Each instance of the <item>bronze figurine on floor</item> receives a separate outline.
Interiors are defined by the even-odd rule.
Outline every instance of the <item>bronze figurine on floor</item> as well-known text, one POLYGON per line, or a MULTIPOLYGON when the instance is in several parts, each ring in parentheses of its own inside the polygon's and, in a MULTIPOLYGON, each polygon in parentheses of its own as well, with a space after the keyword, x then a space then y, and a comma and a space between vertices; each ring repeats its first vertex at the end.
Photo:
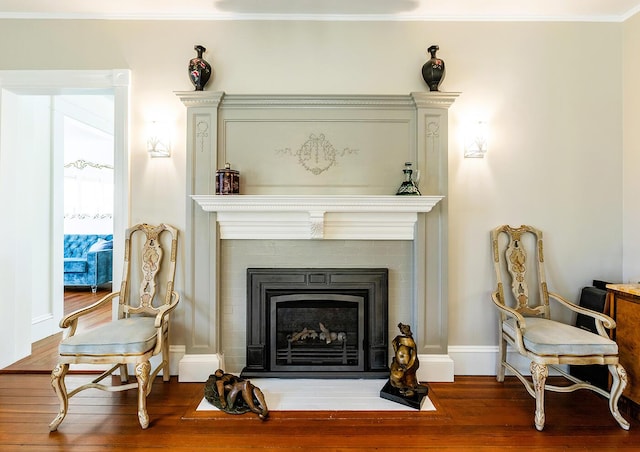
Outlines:
POLYGON ((257 387, 253 385, 250 381, 232 374, 226 373, 221 369, 217 369, 214 374, 210 376, 205 386, 205 398, 216 407, 225 412, 232 414, 243 414, 250 411, 256 413, 262 421, 268 417, 268 408, 261 390, 257 387))

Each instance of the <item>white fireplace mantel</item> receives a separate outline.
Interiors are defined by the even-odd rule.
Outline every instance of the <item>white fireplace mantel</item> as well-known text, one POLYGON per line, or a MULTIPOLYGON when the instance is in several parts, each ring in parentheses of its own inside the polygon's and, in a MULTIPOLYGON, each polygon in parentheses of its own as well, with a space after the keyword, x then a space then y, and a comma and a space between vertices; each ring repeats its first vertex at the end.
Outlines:
POLYGON ((429 212, 444 196, 387 196, 365 195, 356 196, 342 195, 313 195, 309 196, 293 195, 191 195, 192 199, 205 211, 217 213, 217 220, 221 239, 309 239, 362 240, 413 240, 418 214, 429 212))

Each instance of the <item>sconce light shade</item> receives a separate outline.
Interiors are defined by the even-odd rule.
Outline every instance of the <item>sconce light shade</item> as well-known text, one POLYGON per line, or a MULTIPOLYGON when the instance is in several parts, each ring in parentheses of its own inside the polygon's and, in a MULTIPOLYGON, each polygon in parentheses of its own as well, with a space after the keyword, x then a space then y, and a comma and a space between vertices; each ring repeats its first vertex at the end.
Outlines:
POLYGON ((159 157, 170 157, 171 153, 171 146, 170 129, 168 125, 153 121, 149 125, 147 143, 147 150, 150 156, 154 158, 159 157))
POLYGON ((478 121, 469 127, 466 131, 465 137, 464 154, 464 158, 483 158, 488 149, 488 130, 487 123, 483 121, 478 121))

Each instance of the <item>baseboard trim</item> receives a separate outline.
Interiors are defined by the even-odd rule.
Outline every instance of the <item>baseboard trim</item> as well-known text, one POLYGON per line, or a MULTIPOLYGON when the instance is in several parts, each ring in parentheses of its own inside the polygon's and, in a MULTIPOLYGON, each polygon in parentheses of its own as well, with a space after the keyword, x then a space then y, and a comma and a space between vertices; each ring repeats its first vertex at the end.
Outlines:
MULTIPOLYGON (((455 364, 454 375, 479 376, 483 375, 494 376, 497 374, 498 364, 498 346, 449 346, 448 351, 455 364)), ((523 375, 530 375, 530 360, 513 350, 512 346, 507 346, 507 361, 523 375)), ((552 369, 550 369, 550 375, 559 375, 552 369)), ((505 375, 511 375, 511 372, 507 371, 505 375)))
MULTIPOLYGON (((449 346, 448 354, 418 355, 420 366, 417 372, 418 380, 426 382, 453 382, 455 375, 488 376, 496 376, 498 361, 498 346, 449 346)), ((224 369, 224 355, 218 354, 184 354, 185 346, 171 346, 170 350, 172 363, 171 370, 172 376, 177 374, 180 382, 206 382, 209 376, 218 368, 224 369), (173 364, 177 362, 177 369, 173 364)), ((529 375, 529 360, 515 352, 509 346, 507 353, 509 362, 524 375, 529 375)))
MULTIPOLYGON (((179 362, 177 372, 179 382, 206 382, 209 376, 218 368, 224 368, 224 355, 214 354, 191 355, 183 354, 179 360, 175 360, 172 352, 172 362, 179 362)), ((454 361, 447 355, 419 355, 420 365, 417 374, 420 381, 433 382, 454 382, 454 361)))
POLYGON ((449 346, 448 352, 454 363, 454 371, 455 375, 496 375, 498 356, 498 346, 449 346))
POLYGON ((418 369, 416 374, 420 382, 454 382, 454 360, 448 355, 435 355, 418 355, 420 366, 418 369))
POLYGON ((183 354, 178 365, 178 382, 206 382, 209 376, 213 374, 218 369, 224 369, 224 355, 218 354, 193 354, 191 355, 183 354))

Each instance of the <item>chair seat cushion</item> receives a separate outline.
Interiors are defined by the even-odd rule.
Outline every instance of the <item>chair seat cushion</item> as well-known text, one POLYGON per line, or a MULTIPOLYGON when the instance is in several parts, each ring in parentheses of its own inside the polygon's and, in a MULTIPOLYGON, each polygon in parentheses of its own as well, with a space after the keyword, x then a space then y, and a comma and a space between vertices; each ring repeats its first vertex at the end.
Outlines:
MULTIPOLYGON (((573 326, 552 320, 533 317, 526 317, 526 328, 523 338, 525 348, 535 354, 544 355, 566 355, 573 356, 596 355, 617 355, 618 349, 616 342, 610 339, 573 326)), ((503 331, 515 338, 515 319, 511 318, 503 323, 503 331)))
POLYGON ((117 320, 100 326, 89 331, 77 334, 62 341, 59 346, 60 355, 88 355, 92 356, 105 355, 131 355, 142 354, 152 349, 156 343, 156 331, 154 327, 155 317, 137 317, 117 320))

